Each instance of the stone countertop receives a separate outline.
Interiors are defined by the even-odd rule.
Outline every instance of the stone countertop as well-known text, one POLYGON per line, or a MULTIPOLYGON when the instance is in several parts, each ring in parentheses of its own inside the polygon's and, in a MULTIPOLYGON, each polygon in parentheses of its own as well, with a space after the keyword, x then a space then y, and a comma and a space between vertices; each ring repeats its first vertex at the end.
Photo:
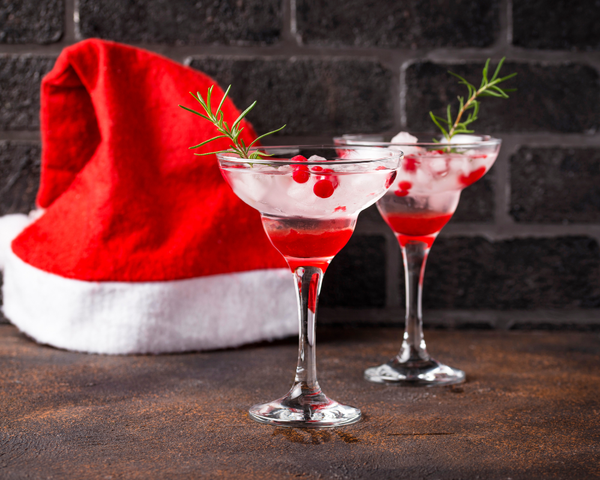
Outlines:
POLYGON ((9 325, 0 325, 0 478, 147 479, 195 478, 326 479, 463 479, 600 478, 600 333, 572 332, 426 331, 429 350, 442 361, 465 370, 469 381, 461 386, 419 389, 370 384, 362 379, 362 368, 379 363, 397 351, 402 331, 393 329, 320 329, 318 343, 319 379, 325 393, 337 400, 361 407, 365 418, 356 425, 329 430, 275 428, 253 422, 246 413, 249 405, 282 396, 292 383, 297 344, 294 339, 230 350, 159 356, 108 356, 73 353, 37 345, 9 325))

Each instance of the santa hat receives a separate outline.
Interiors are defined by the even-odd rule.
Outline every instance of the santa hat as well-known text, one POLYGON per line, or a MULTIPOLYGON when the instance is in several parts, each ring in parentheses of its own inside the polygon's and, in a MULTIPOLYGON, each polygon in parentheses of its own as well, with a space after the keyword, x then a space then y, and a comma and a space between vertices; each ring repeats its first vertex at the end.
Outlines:
MULTIPOLYGON (((11 214, 0 219, 0 267, 4 266, 4 314, 16 326, 36 341, 71 350, 102 353, 153 353, 220 348, 284 336, 297 332, 297 312, 291 275, 279 253, 270 244, 262 228, 259 213, 239 200, 222 178, 215 156, 197 157, 187 148, 217 134, 212 124, 177 107, 180 102, 196 108, 188 91, 204 93, 215 82, 205 75, 150 52, 110 42, 89 39, 64 50, 41 86, 42 171, 37 203, 42 212, 39 218, 11 214)), ((222 108, 229 125, 240 113, 228 98, 222 108)), ((229 147, 226 140, 218 140, 204 147, 208 152, 229 147)), ((247 122, 242 135, 247 145, 256 136, 247 122)), ((212 103, 220 101, 224 91, 215 86, 212 103)))

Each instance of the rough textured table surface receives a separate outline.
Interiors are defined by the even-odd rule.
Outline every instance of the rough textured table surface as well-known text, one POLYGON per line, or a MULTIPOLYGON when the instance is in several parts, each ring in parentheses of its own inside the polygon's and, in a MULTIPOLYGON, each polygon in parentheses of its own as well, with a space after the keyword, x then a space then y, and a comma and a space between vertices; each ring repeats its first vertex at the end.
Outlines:
POLYGON ((318 352, 320 383, 328 396, 363 408, 364 420, 355 425, 331 430, 285 429, 256 424, 247 416, 247 408, 254 402, 270 400, 284 394, 291 383, 297 344, 292 340, 234 350, 174 355, 117 357, 72 353, 34 344, 10 325, 0 326, 0 478, 75 478, 80 479, 161 478, 254 478, 461 479, 600 478, 600 333, 553 332, 426 331, 429 349, 439 358, 466 371, 469 380, 462 386, 424 389, 401 388, 371 384, 362 380, 362 368, 376 364, 394 352, 399 346, 400 331, 388 329, 332 329, 319 331, 318 352))

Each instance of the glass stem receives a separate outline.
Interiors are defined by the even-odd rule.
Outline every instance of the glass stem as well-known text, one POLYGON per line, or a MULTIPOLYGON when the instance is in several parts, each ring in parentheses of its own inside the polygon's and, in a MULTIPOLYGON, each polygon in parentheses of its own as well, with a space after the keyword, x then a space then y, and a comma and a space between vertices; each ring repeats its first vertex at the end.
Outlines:
POLYGON ((427 361, 431 358, 427 352, 423 334, 422 319, 422 299, 423 281, 427 257, 430 249, 429 245, 424 242, 410 240, 402 248, 405 276, 406 300, 406 309, 405 330, 403 342, 398 358, 402 363, 427 361))
POLYGON ((316 315, 317 303, 322 281, 323 273, 321 269, 314 267, 298 267, 293 274, 297 286, 296 290, 298 302, 300 327, 299 336, 299 352, 294 385, 291 390, 296 395, 310 395, 319 394, 321 390, 317 380, 316 361, 316 315))

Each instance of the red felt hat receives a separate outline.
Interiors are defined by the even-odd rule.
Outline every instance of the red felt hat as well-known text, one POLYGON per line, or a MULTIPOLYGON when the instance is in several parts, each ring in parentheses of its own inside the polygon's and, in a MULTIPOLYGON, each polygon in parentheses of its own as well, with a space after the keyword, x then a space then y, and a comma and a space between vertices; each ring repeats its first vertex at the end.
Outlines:
MULTIPOLYGON (((176 106, 182 103, 196 109, 189 91, 205 93, 215 82, 207 76, 153 53, 112 42, 88 39, 64 50, 50 73, 43 79, 41 96, 42 170, 37 202, 44 213, 17 236, 5 258, 4 307, 6 317, 38 341, 75 350, 115 353, 177 351, 228 346, 295 333, 296 325, 293 293, 282 256, 269 244, 256 211, 239 200, 222 179, 215 156, 197 157, 188 147, 218 134, 210 123, 176 106)), ((224 118, 231 124, 240 113, 228 98, 223 105, 224 118)), ((203 147, 207 152, 229 147, 223 138, 203 147)), ((243 136, 247 144, 256 137, 251 125, 245 122, 243 136)), ((221 100, 223 92, 217 85, 213 93, 213 103, 221 100)))

